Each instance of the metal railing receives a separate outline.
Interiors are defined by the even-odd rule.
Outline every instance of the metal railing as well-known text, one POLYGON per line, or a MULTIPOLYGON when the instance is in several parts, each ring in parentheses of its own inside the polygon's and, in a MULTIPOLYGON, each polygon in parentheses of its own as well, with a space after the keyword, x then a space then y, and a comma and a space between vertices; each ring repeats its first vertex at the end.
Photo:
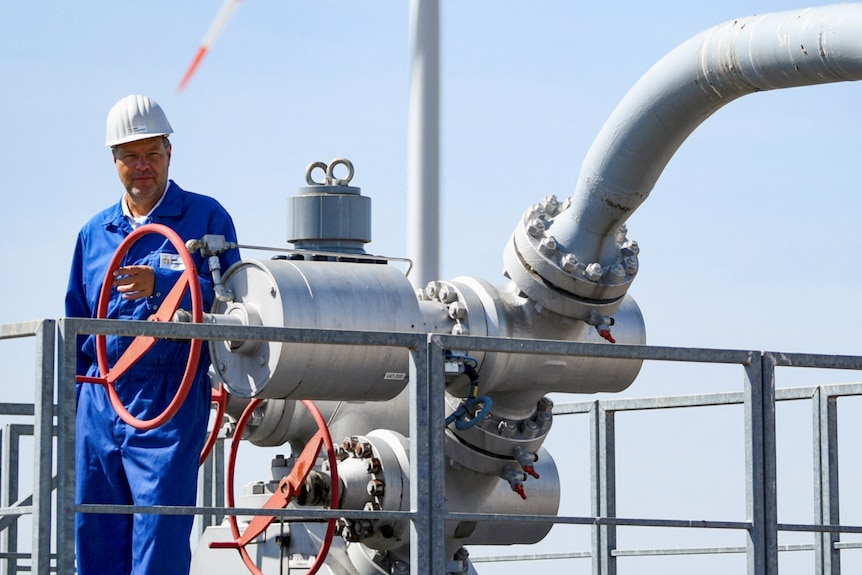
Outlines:
MULTIPOLYGON (((14 415, 34 415, 33 432, 36 450, 32 504, 23 499, 4 503, 0 511, 0 526, 9 529, 22 514, 32 514, 33 538, 29 572, 40 574, 74 572, 74 517, 76 512, 193 514, 210 519, 227 514, 266 515, 295 519, 395 517, 411 521, 411 574, 446 573, 448 563, 444 547, 444 521, 549 521, 546 516, 451 513, 445 509, 444 460, 434 455, 444 452, 442 427, 436 423, 444 420, 444 349, 528 353, 736 365, 743 369, 743 390, 736 392, 636 399, 610 399, 556 405, 556 415, 589 415, 591 434, 591 516, 555 516, 553 523, 588 526, 592 532, 591 550, 548 555, 540 558, 592 558, 593 573, 615 575, 617 557, 683 553, 746 553, 747 572, 752 575, 778 574, 778 552, 796 547, 815 551, 817 574, 837 575, 840 571, 840 551, 862 546, 838 541, 840 533, 862 533, 862 526, 838 525, 837 398, 862 394, 861 384, 843 384, 775 390, 776 367, 805 367, 862 371, 862 357, 563 342, 444 335, 181 324, 63 318, 55 322, 51 320, 0 325, 0 338, 36 337, 37 375, 34 405, 13 407, 14 415), (155 507, 74 504, 75 363, 76 335, 92 333, 111 335, 385 346, 406 348, 410 355, 410 512, 344 510, 263 510, 252 508, 231 509, 208 503, 198 507, 155 507), (627 518, 616 515, 616 463, 615 422, 617 413, 715 405, 741 405, 744 413, 746 519, 738 521, 627 518), (814 524, 778 523, 776 482, 776 401, 811 398, 815 406, 816 483, 814 524), (745 534, 746 546, 625 551, 617 548, 617 528, 630 526, 734 530, 745 534), (816 540, 812 546, 779 546, 778 532, 811 532, 816 540), (52 471, 56 461, 56 515, 51 514, 52 471), (55 460, 52 437, 55 416, 57 439, 55 460), (55 541, 57 555, 51 555, 52 536, 55 541), (59 365, 54 369, 55 345, 59 365)), ((7 548, 7 573, 29 570, 18 564, 27 556, 7 548)), ((475 562, 514 559, 487 556, 475 562)), ((218 483, 217 472, 212 472, 208 484, 218 483)), ((4 457, 3 478, 11 472, 4 457)))
POLYGON ((760 402, 765 411, 762 422, 755 421, 756 413, 748 406, 755 401, 749 391, 622 399, 613 399, 557 404, 553 412, 555 416, 589 416, 593 470, 591 497, 593 517, 567 517, 565 523, 592 525, 598 529, 600 537, 594 539, 591 551, 514 555, 498 555, 473 558, 474 563, 568 559, 592 559, 598 567, 595 573, 616 573, 616 558, 688 555, 748 554, 748 573, 778 573, 777 558, 779 552, 814 551, 815 569, 808 571, 821 575, 838 575, 840 571, 840 550, 862 549, 862 542, 839 542, 840 533, 862 533, 862 526, 839 524, 838 439, 838 398, 862 395, 862 384, 856 383, 774 388, 774 368, 783 366, 846 369, 858 369, 858 358, 796 354, 767 353, 759 354, 768 371, 775 402, 810 401, 812 405, 813 431, 814 523, 808 524, 778 522, 775 465, 775 408, 760 402), (616 516, 615 494, 616 490, 615 425, 617 414, 656 410, 740 405, 745 408, 746 442, 747 513, 751 520, 739 522, 729 521, 624 518, 616 516), (621 550, 616 545, 617 526, 668 527, 744 530, 749 532, 749 545, 621 550), (779 532, 810 532, 816 536, 811 544, 779 544, 777 538, 779 532), (762 552, 756 548, 753 535, 757 518, 761 520, 763 535, 762 552), (768 445, 760 462, 751 457, 768 445), (761 438, 753 435, 755 429, 761 438))
POLYGON ((53 319, 0 325, 0 339, 35 337, 35 379, 33 404, 0 404, 0 416, 33 416, 33 425, 7 424, 3 436, 2 486, 3 498, 0 514, 0 530, 3 549, 2 557, 8 573, 18 573, 20 560, 30 559, 30 572, 46 575, 50 572, 51 559, 52 507, 52 483, 54 400, 56 323, 53 319), (34 439, 32 495, 20 499, 18 481, 20 466, 19 438, 23 435, 32 435, 34 439), (29 554, 18 552, 18 518, 28 514, 32 519, 32 549, 29 554))

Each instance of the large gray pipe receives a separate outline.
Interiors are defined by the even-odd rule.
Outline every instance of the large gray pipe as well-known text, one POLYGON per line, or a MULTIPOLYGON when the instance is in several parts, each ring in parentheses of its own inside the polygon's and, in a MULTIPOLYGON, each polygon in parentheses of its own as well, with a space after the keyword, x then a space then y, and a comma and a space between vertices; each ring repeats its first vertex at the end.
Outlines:
POLYGON ((576 188, 568 207, 543 215, 544 209, 538 210, 543 230, 536 231, 537 210, 528 211, 508 250, 516 251, 522 270, 515 270, 513 254, 507 254, 507 271, 522 291, 562 313, 584 318, 593 309, 613 311, 612 302, 621 298, 637 271, 636 259, 619 266, 638 253, 625 238, 624 222, 649 195, 661 173, 677 149, 699 125, 722 106, 746 94, 768 90, 862 79, 862 4, 842 4, 737 19, 721 24, 688 40, 659 61, 631 89, 605 123, 584 160, 576 188), (560 290, 577 302, 559 303, 560 290), (534 222, 529 234, 520 230, 534 222), (586 272, 591 263, 602 267, 592 267, 591 277, 586 272), (548 238, 553 238, 553 250, 548 247, 548 238), (544 251, 539 244, 545 239, 544 251))

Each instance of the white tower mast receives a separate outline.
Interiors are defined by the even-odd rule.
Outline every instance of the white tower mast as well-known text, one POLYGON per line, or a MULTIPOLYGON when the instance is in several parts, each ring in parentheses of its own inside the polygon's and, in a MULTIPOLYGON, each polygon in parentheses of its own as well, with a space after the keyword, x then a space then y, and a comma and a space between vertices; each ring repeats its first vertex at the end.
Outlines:
POLYGON ((423 287, 426 283, 439 277, 439 40, 439 0, 411 0, 410 11, 410 28, 412 36, 410 89, 408 113, 408 231, 408 256, 414 263, 411 281, 414 287, 423 287))

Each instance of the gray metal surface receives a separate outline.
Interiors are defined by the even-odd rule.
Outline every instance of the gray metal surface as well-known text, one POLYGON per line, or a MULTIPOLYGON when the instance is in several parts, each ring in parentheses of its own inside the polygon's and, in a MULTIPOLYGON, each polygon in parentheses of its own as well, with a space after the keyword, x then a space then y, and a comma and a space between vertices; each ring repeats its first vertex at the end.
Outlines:
MULTIPOLYGON (((284 326, 303 328, 356 329, 379 331, 425 331, 413 289, 400 271, 388 265, 279 260, 261 261, 248 260, 232 266, 224 276, 225 285, 235 296, 234 302, 216 304, 216 313, 239 315, 243 325, 284 326)), ((332 345, 296 345, 285 343, 267 345, 252 341, 232 340, 212 343, 211 351, 216 372, 232 394, 242 397, 321 399, 362 401, 392 399, 404 389, 407 379, 407 354, 404 350, 385 346, 362 348, 332 345)))
MULTIPOLYGON (((594 342, 603 341, 591 325, 550 312, 512 291, 511 286, 498 288, 476 278, 463 277, 426 288, 419 302, 410 283, 400 271, 388 265, 282 260, 248 261, 233 266, 224 276, 225 287, 234 294, 234 301, 216 303, 214 322, 281 327, 488 335, 496 337, 594 342)), ((407 354, 402 350, 385 347, 354 349, 345 346, 274 344, 232 340, 210 345, 216 373, 232 393, 240 397, 329 399, 351 401, 382 400, 394 398, 407 385, 407 354)), ((633 382, 640 368, 639 360, 611 361, 595 357, 547 357, 510 352, 487 353, 477 350, 477 369, 484 383, 483 393, 496 393, 497 409, 523 409, 524 404, 532 406, 543 394, 556 391, 589 393, 622 390, 633 382)), ((617 305, 614 334, 620 344, 641 344, 646 340, 643 318, 633 299, 624 296, 617 305)), ((466 392, 463 385, 450 388, 453 393, 466 392)))
MULTIPOLYGON (((512 349, 485 351, 467 345, 477 360, 483 392, 493 396, 497 410, 531 409, 543 395, 552 392, 575 393, 617 392, 627 388, 635 379, 640 370, 641 362, 635 359, 609 361, 605 358, 558 355, 522 354, 512 349)), ((547 310, 520 294, 513 284, 498 288, 485 281, 470 277, 458 277, 450 281, 435 282, 437 300, 452 306, 460 306, 463 313, 452 330, 438 330, 443 333, 523 340, 552 340, 598 343, 604 341, 593 326, 547 310)), ((646 342, 644 319, 635 301, 629 297, 622 297, 618 303, 613 331, 618 344, 642 344, 646 342)), ((455 383, 448 388, 454 394, 467 392, 455 383)))

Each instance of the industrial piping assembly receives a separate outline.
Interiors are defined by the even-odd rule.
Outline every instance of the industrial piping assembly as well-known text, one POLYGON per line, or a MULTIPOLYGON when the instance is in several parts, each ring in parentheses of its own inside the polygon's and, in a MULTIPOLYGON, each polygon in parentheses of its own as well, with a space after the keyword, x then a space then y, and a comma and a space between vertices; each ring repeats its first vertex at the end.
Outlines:
MULTIPOLYGON (((503 253, 508 286, 498 288, 481 279, 461 277, 415 289, 389 258, 367 254, 363 246, 371 240, 370 200, 350 184, 354 169, 347 159, 309 165, 306 186, 290 201, 289 240, 296 248, 267 261, 242 261, 225 272, 209 321, 237 325, 444 334, 628 344, 645 344, 644 318, 627 292, 638 271, 638 244, 628 239, 625 221, 648 195, 671 156, 693 130, 721 106, 745 94, 771 89, 862 79, 862 5, 841 5, 765 15, 727 22, 689 40, 660 61, 635 85, 606 122, 586 157, 574 195, 563 202, 552 196, 526 209, 503 253), (349 176, 339 179, 333 175, 337 166, 347 167, 349 176), (314 181, 315 170, 326 171, 323 182, 314 181)), ((247 486, 240 507, 262 507, 281 493, 285 505, 363 510, 409 511, 408 392, 409 352, 399 348, 275 342, 228 341, 211 343, 214 377, 230 391, 227 412, 237 423, 238 437, 260 446, 291 445, 292 457, 273 459, 270 480, 247 486), (322 444, 321 419, 339 447, 323 451, 303 477, 301 491, 284 498, 285 486, 297 480, 297 461, 322 444), (318 415, 300 405, 314 399, 318 415)), ((542 446, 552 424, 550 393, 618 392, 627 388, 639 373, 640 361, 449 350, 446 359, 445 482, 448 511, 555 516, 562 488, 554 461, 542 446)), ((271 573, 306 569, 336 575, 409 574, 409 523, 403 520, 339 520, 331 544, 326 522, 269 523, 244 548, 249 571, 271 573)), ((548 533, 553 523, 519 523, 517 530, 494 521, 446 524, 447 573, 475 573, 465 546, 536 543, 548 533)), ((239 537, 226 525, 206 529, 193 556, 192 574, 236 574, 246 569, 238 553, 223 550, 239 537)), ((252 517, 238 518, 246 529, 252 517)))

